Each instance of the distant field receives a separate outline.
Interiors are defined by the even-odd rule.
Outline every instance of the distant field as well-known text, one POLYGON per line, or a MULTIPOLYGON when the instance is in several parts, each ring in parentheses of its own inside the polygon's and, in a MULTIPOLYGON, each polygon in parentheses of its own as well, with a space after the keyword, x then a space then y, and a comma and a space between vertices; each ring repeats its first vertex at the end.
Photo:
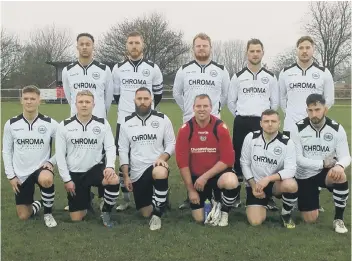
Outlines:
MULTIPOLYGON (((175 260, 244 261, 250 260, 261 261, 344 261, 351 260, 351 234, 339 235, 332 230, 332 223, 334 207, 332 196, 327 190, 323 190, 321 197, 321 203, 327 212, 322 213, 317 224, 313 225, 303 224, 297 212, 294 217, 297 222, 297 227, 293 230, 284 229, 281 225, 278 213, 272 212, 268 213, 268 220, 260 227, 250 227, 246 219, 244 208, 232 210, 229 221, 229 227, 224 228, 216 227, 206 227, 194 224, 189 210, 181 211, 176 208, 184 200, 185 190, 179 174, 173 157, 170 161, 171 171, 170 179, 172 211, 165 214, 161 231, 155 232, 149 230, 148 224, 149 220, 141 219, 134 209, 130 209, 126 212, 120 213, 113 212, 113 218, 119 221, 119 226, 110 230, 102 226, 98 214, 94 216, 90 215, 87 220, 79 224, 70 222, 68 213, 62 210, 67 202, 64 186, 58 174, 55 178, 56 190, 56 198, 53 213, 59 225, 53 229, 47 229, 43 223, 41 214, 39 218, 25 222, 19 221, 16 216, 14 200, 14 196, 2 168, 2 203, 1 207, 2 235, 2 261, 36 261, 40 260, 67 261, 122 260, 150 261, 155 260, 175 260)), ((351 112, 350 101, 339 101, 335 107, 329 111, 329 116, 342 124, 349 136, 349 144, 351 140, 351 112)), ((69 115, 69 105, 43 104, 40 111, 60 121, 69 115)), ((171 102, 161 102, 159 110, 165 113, 171 118, 176 133, 181 124, 181 113, 177 106, 171 102)), ((11 102, 2 102, 1 121, 2 130, 7 119, 21 112, 21 107, 19 103, 11 102)), ((345 220, 347 227, 351 232, 351 205, 349 201, 345 214, 345 220)), ((108 117, 115 132, 116 114, 116 105, 113 105, 108 117)), ((233 118, 226 108, 222 114, 223 120, 232 128, 233 118)), ((243 188, 241 198, 246 199, 243 188)), ((350 167, 347 171, 350 180, 350 167)), ((98 212, 98 201, 95 206, 98 212)))

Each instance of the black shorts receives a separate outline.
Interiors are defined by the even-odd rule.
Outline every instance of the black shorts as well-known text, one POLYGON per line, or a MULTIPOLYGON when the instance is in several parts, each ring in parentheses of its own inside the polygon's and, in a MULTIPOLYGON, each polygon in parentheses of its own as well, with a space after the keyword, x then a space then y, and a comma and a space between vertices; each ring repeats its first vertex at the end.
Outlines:
POLYGON ((296 179, 298 186, 298 207, 299 211, 311 211, 319 209, 319 187, 326 188, 331 192, 332 192, 333 188, 331 187, 327 187, 325 183, 326 177, 330 169, 326 168, 324 168, 320 173, 314 176, 307 179, 296 179))
POLYGON ((73 196, 69 193, 67 193, 68 204, 69 206, 69 211, 72 212, 80 211, 88 209, 90 201, 90 189, 92 185, 98 187, 102 186, 102 182, 104 178, 103 172, 105 168, 104 164, 97 164, 90 169, 86 172, 81 173, 75 172, 70 172, 71 179, 75 184, 75 195, 73 196))
POLYGON ((270 182, 264 189, 264 194, 265 192, 266 197, 262 199, 256 198, 253 194, 252 189, 249 185, 249 187, 246 187, 246 192, 247 196, 246 201, 246 206, 262 206, 267 207, 269 200, 273 195, 273 190, 274 182, 270 182))
POLYGON ((132 183, 133 188, 133 192, 136 209, 138 210, 147 206, 152 205, 152 199, 154 191, 153 190, 153 178, 152 174, 154 167, 150 165, 144 172, 140 178, 136 181, 132 183))
MULTIPOLYGON (((190 203, 191 210, 195 210, 199 209, 204 208, 204 203, 208 198, 210 202, 213 197, 213 191, 215 195, 221 193, 220 189, 218 188, 217 183, 220 177, 225 173, 230 172, 235 174, 232 168, 228 168, 215 176, 208 180, 202 192, 198 191, 197 191, 199 195, 200 199, 200 204, 196 204, 190 203)), ((192 180, 193 185, 199 177, 200 176, 193 175, 191 176, 192 180)))
MULTIPOLYGON (((40 185, 38 182, 39 175, 41 171, 45 169, 48 170, 48 169, 41 167, 33 173, 20 185, 19 184, 19 189, 20 193, 18 193, 15 196, 16 205, 29 205, 33 203, 34 201, 35 184, 40 185)), ((53 175, 55 174, 52 171, 53 175)))

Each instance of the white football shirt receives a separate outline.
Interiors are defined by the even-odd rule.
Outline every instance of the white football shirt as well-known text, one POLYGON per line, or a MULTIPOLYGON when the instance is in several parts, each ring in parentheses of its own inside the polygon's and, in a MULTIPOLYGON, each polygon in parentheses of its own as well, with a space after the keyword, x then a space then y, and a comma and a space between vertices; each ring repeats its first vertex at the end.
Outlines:
POLYGON ((16 176, 22 183, 34 172, 40 168, 44 163, 48 161, 54 165, 56 163, 55 156, 51 157, 51 153, 52 143, 55 136, 58 124, 55 120, 47 116, 39 114, 30 124, 22 114, 17 116, 10 119, 5 123, 3 137, 3 156, 5 171, 5 173, 8 179, 12 179, 16 176))
POLYGON ((241 155, 241 165, 244 177, 248 180, 253 178, 257 182, 263 178, 277 173, 280 175, 282 180, 294 177, 296 170, 296 163, 295 146, 292 140, 291 140, 286 136, 279 132, 277 136, 267 144, 264 138, 261 130, 253 132, 250 132, 246 137, 243 144, 241 155))
POLYGON ((71 116, 76 115, 76 94, 82 90, 88 90, 93 93, 95 106, 93 110, 93 115, 103 118, 106 118, 113 99, 113 85, 110 67, 94 60, 87 66, 82 66, 78 61, 70 64, 63 69, 62 78, 63 86, 66 98, 71 108, 71 116))
POLYGON ((152 110, 150 114, 146 118, 142 119, 135 113, 125 119, 127 120, 121 125, 119 140, 119 147, 120 165, 130 165, 130 177, 132 182, 136 181, 141 177, 145 170, 153 164, 162 153, 167 152, 170 156, 174 153, 175 145, 175 136, 172 124, 169 118, 165 114, 152 110))
MULTIPOLYGON (((118 117, 117 122, 120 124, 124 122, 125 118, 135 112, 135 105, 134 101, 135 95, 136 90, 141 87, 145 87, 150 90, 153 99, 154 95, 162 94, 163 90, 163 78, 162 74, 158 65, 146 59, 141 59, 136 66, 130 59, 126 59, 126 60, 122 62, 115 65, 112 72, 113 77, 114 91, 114 95, 120 95, 118 107, 118 117)), ((154 103, 151 108, 154 109, 154 103)))
POLYGON ((255 74, 246 67, 233 76, 230 84, 227 105, 231 113, 236 117, 237 115, 246 116, 255 116, 260 117, 263 111, 270 108, 276 110, 279 105, 279 91, 276 78, 274 74, 263 67, 255 74))
POLYGON ((321 94, 325 97, 326 105, 330 108, 334 103, 334 84, 332 76, 330 72, 327 68, 321 67, 314 62, 305 71, 296 63, 282 70, 279 77, 280 101, 280 105, 285 114, 284 127, 284 131, 291 131, 295 129, 295 124, 299 121, 307 117, 306 107, 306 100, 309 95, 313 93, 321 94))
POLYGON ((200 94, 208 94, 212 101, 212 110, 211 114, 219 118, 221 109, 226 105, 228 92, 230 81, 229 73, 224 66, 211 61, 206 65, 203 66, 194 60, 184 65, 177 71, 174 82, 173 91, 173 96, 183 113, 183 124, 189 120, 194 116, 193 107, 195 97, 200 94))
POLYGON ((94 166, 102 162, 105 154, 106 157, 106 167, 115 168, 116 154, 116 150, 114 138, 111 129, 110 125, 106 119, 93 116, 89 122, 85 125, 80 122, 76 116, 74 116, 61 122, 58 127, 55 146, 57 163, 60 175, 65 183, 71 180, 70 172, 86 172, 94 166))
POLYGON ((351 159, 345 130, 340 124, 326 117, 326 124, 318 131, 312 126, 308 117, 296 123, 296 129, 290 133, 295 144, 297 161, 297 171, 296 178, 301 179, 306 179, 316 175, 322 171, 323 167, 323 160, 328 156, 337 158, 337 163, 345 168, 349 166, 351 159))

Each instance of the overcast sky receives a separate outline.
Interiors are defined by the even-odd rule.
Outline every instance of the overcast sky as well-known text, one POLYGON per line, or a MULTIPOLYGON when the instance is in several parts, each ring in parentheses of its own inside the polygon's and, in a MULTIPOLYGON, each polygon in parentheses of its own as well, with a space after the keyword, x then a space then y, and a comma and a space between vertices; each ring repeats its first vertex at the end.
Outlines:
POLYGON ((70 29, 73 38, 81 32, 90 32, 96 37, 98 45, 101 34, 105 32, 113 25, 127 19, 132 19, 154 11, 164 14, 173 29, 182 30, 186 41, 191 42, 194 35, 200 32, 205 32, 214 40, 242 39, 246 41, 253 37, 261 39, 265 48, 265 55, 263 61, 271 65, 274 56, 295 45, 296 40, 303 34, 302 27, 302 22, 308 10, 308 2, 196 2, 89 2, 85 1, 79 2, 11 2, 1 2, 1 22, 3 27, 12 32, 17 33, 22 40, 27 40, 30 31, 42 26, 54 24, 59 27, 70 29))

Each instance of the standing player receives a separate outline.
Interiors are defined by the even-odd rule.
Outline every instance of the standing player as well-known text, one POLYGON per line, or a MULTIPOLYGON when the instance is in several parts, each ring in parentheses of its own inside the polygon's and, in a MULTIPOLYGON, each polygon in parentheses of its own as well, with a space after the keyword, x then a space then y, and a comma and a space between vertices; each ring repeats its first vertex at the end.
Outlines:
POLYGON ((260 225, 266 218, 266 209, 269 198, 273 195, 278 197, 282 195, 282 200, 283 206, 281 216, 283 223, 286 228, 295 228, 295 224, 291 218, 291 212, 297 199, 296 194, 298 187, 294 177, 296 170, 296 162, 295 145, 288 137, 279 132, 280 123, 279 114, 276 110, 267 109, 261 115, 260 125, 262 130, 251 132, 245 138, 242 149, 241 162, 242 169, 247 185, 246 189, 247 193, 246 212, 248 221, 252 225, 260 225))
MULTIPOLYGON (((289 136, 291 131, 296 128, 295 123, 307 117, 305 101, 308 96, 313 93, 322 94, 325 98, 327 107, 330 108, 334 103, 334 84, 332 76, 330 72, 327 68, 321 67, 313 60, 314 50, 314 40, 309 36, 304 36, 297 40, 297 63, 294 64, 282 70, 279 77, 280 101, 280 105, 285 115, 284 125, 283 129, 285 134, 289 136)), ((321 207, 319 207, 320 212, 325 210, 321 207)))
MULTIPOLYGON (((106 118, 113 99, 113 82, 110 68, 107 65, 100 63, 93 59, 94 43, 94 37, 88 33, 80 33, 77 37, 78 60, 75 62, 67 66, 63 69, 62 76, 63 86, 66 98, 71 108, 71 116, 74 116, 76 112, 75 98, 78 92, 82 90, 89 90, 94 94, 95 106, 92 113, 97 117, 106 118)), ((99 197, 103 198, 103 189, 99 187, 99 197)), ((66 206, 65 210, 68 210, 66 206)))
MULTIPOLYGON (((221 109, 225 106, 229 87, 230 79, 229 74, 225 67, 211 60, 211 51, 212 49, 211 40, 209 36, 203 33, 198 33, 193 40, 193 50, 195 59, 184 65, 178 70, 175 79, 173 89, 173 96, 183 113, 183 123, 185 123, 194 116, 193 105, 195 97, 200 94, 208 94, 212 99, 212 109, 211 114, 219 118, 221 109)), ((189 208, 188 197, 180 207, 180 209, 189 208)))
POLYGON ((334 84, 332 76, 330 72, 327 68, 321 67, 313 60, 314 50, 314 42, 312 38, 308 36, 304 36, 297 40, 297 63, 294 64, 282 70, 279 77, 280 99, 280 106, 285 114, 284 129, 288 133, 296 128, 296 123, 301 120, 307 117, 305 101, 310 94, 315 93, 322 94, 325 98, 327 107, 330 108, 334 103, 334 84))
POLYGON ((93 59, 94 44, 94 40, 93 36, 87 33, 82 33, 77 36, 77 48, 79 56, 77 61, 67 66, 63 69, 62 76, 63 86, 66 98, 71 108, 71 117, 76 114, 75 98, 78 92, 82 90, 88 90, 94 94, 95 106, 93 110, 93 115, 102 118, 106 118, 113 99, 113 82, 110 68, 106 65, 99 62, 93 59))
MULTIPOLYGON (((126 49, 128 56, 124 61, 115 65, 112 71, 114 87, 114 98, 118 106, 118 116, 116 129, 115 144, 117 149, 116 153, 118 156, 118 144, 120 128, 121 124, 124 123, 126 117, 131 115, 135 110, 134 98, 135 98, 135 91, 141 87, 146 87, 151 91, 153 100, 152 109, 153 109, 158 105, 162 98, 163 86, 163 77, 158 65, 150 61, 143 57, 144 42, 143 37, 139 32, 132 32, 128 34, 126 42, 126 49)), ((121 185, 121 189, 124 195, 124 203, 118 206, 117 210, 123 211, 129 207, 130 200, 130 196, 124 184, 124 180, 121 170, 119 174, 121 185)))
POLYGON ((319 214, 318 210, 319 206, 319 192, 318 187, 326 188, 333 193, 333 198, 335 205, 335 214, 333 224, 334 230, 338 233, 347 233, 348 231, 343 222, 343 214, 346 207, 349 191, 348 183, 345 170, 350 164, 351 160, 346 133, 343 127, 333 120, 325 116, 328 110, 325 99, 322 94, 312 94, 307 97, 306 101, 308 117, 298 122, 294 131, 291 131, 291 135, 296 146, 297 168, 296 178, 298 185, 298 208, 305 222, 312 223, 316 221, 319 214))
POLYGON ((175 145, 175 137, 172 124, 170 120, 167 116, 152 109, 152 95, 150 89, 145 87, 140 87, 135 94, 135 112, 131 115, 126 117, 125 121, 121 126, 119 141, 119 152, 121 169, 124 177, 125 185, 128 191, 133 191, 136 208, 144 217, 148 217, 152 216, 149 224, 151 230, 157 230, 161 228, 161 217, 167 202, 169 168, 167 162, 173 153, 175 145))
POLYGON ((114 144, 114 140, 110 125, 106 119, 97 117, 91 114, 95 105, 93 93, 88 90, 84 90, 76 93, 76 115, 61 122, 57 131, 56 148, 56 155, 57 163, 60 175, 64 182, 68 197, 70 216, 73 221, 79 221, 83 219, 89 206, 90 198, 90 186, 104 186, 104 204, 102 207, 102 216, 103 224, 108 227, 112 227, 113 223, 110 218, 110 213, 118 198, 119 184, 118 177, 114 171, 116 156, 116 149, 114 144), (106 165, 104 162, 104 156, 103 151, 105 151, 106 157, 106 165))
MULTIPOLYGON (((230 85, 227 103, 230 111, 233 115, 235 117, 233 127, 233 144, 236 157, 234 167, 236 174, 240 181, 244 180, 240 162, 241 152, 242 146, 245 138, 248 133, 261 129, 260 122, 262 112, 267 109, 271 109, 276 110, 279 105, 279 90, 277 84, 277 80, 274 74, 263 67, 261 63, 264 53, 263 43, 258 39, 252 39, 247 42, 247 53, 248 65, 232 77, 230 85)), ((275 203, 269 196, 268 208, 272 210, 278 210, 275 203)), ((236 204, 240 204, 240 198, 236 204)))
POLYGON ((204 222, 204 203, 207 198, 211 200, 213 190, 216 197, 216 191, 221 192, 221 199, 215 199, 222 202, 214 207, 221 206, 221 211, 215 211, 221 214, 217 217, 209 215, 206 221, 213 225, 228 226, 228 214, 236 199, 239 193, 237 177, 232 170, 234 159, 234 151, 232 147, 230 134, 228 128, 222 121, 211 114, 212 108, 212 103, 210 97, 206 94, 200 94, 195 97, 193 108, 195 116, 181 127, 178 134, 176 144, 176 159, 181 175, 186 187, 191 205, 192 215, 196 222, 204 222))
POLYGON ((23 109, 23 113, 7 121, 4 127, 3 144, 3 156, 5 172, 15 194, 16 207, 18 216, 21 220, 25 220, 37 214, 43 203, 44 209, 44 222, 47 227, 54 227, 58 225, 52 215, 52 209, 55 193, 53 181, 53 165, 56 164, 55 155, 50 158, 52 141, 55 136, 58 123, 50 117, 42 115, 37 111, 40 104, 40 90, 34 86, 27 86, 22 89, 22 94, 21 101, 23 109), (41 201, 34 201, 35 183, 39 186, 41 193, 41 201))

